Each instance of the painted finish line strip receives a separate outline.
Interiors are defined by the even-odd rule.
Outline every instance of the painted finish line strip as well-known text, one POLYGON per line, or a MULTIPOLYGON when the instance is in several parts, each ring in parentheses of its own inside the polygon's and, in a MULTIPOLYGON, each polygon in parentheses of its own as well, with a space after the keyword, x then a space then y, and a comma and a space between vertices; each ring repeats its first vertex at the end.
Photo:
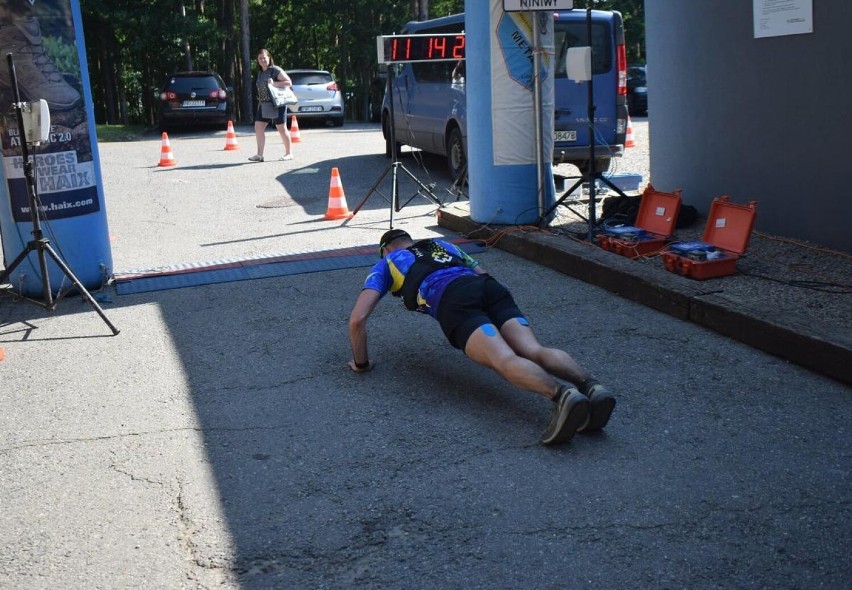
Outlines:
MULTIPOLYGON (((376 262, 378 250, 378 245, 307 253, 300 253, 262 258, 217 261, 209 263, 199 263, 115 273, 114 281, 117 294, 123 295, 237 281, 370 266, 376 262)), ((469 254, 475 254, 486 250, 482 242, 465 239, 451 239, 447 240, 458 245, 469 254)))

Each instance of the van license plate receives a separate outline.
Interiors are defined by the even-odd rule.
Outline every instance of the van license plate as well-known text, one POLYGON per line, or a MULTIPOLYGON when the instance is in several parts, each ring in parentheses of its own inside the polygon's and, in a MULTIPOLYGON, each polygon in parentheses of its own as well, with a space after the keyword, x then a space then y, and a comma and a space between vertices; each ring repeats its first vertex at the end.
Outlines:
POLYGON ((322 111, 324 107, 318 106, 302 106, 304 107, 300 107, 299 111, 302 112, 315 112, 322 111))
POLYGON ((182 106, 185 107, 201 107, 205 106, 205 101, 203 100, 186 100, 182 102, 182 106))
POLYGON ((554 141, 558 142, 571 141, 576 141, 577 137, 576 138, 577 133, 576 130, 556 130, 554 133, 554 141))

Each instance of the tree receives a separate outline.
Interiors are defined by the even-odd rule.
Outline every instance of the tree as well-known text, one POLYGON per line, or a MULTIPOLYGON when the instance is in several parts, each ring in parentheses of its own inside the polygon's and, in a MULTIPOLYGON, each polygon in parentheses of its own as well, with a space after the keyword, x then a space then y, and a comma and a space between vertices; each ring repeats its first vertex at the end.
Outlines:
MULTIPOLYGON (((267 2, 257 0, 80 0, 84 33, 89 53, 89 70, 97 122, 156 124, 157 93, 165 76, 178 69, 215 69, 234 90, 236 118, 250 123, 253 113, 253 58, 262 47, 270 50, 277 64, 285 68, 308 67, 332 71, 347 99, 347 117, 366 120, 383 93, 382 72, 377 61, 375 40, 378 35, 399 32, 407 21, 450 15, 464 10, 464 0, 301 0, 297 2, 267 2)), ((644 62, 644 0, 589 0, 595 8, 620 10, 624 18, 629 62, 644 62)), ((584 0, 575 0, 576 8, 583 8, 584 0)))
MULTIPOLYGON (((644 0, 593 0, 595 9, 616 10, 621 12, 624 22, 628 63, 645 63, 645 29, 644 0)), ((579 5, 582 1, 575 1, 575 6, 579 5)))
POLYGON ((241 76, 243 89, 242 94, 243 113, 242 120, 249 123, 253 113, 251 69, 250 44, 250 32, 248 0, 240 0, 240 40, 242 72, 241 76))

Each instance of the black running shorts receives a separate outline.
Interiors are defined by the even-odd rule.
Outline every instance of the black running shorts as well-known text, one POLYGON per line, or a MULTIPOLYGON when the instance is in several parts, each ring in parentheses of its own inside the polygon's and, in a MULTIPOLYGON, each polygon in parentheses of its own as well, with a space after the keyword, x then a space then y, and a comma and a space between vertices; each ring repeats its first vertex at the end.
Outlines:
POLYGON ((471 334, 480 327, 487 324, 493 324, 499 329, 507 320, 524 317, 508 289, 489 275, 460 276, 447 286, 438 306, 437 318, 442 329, 449 342, 456 348, 463 350, 471 334))

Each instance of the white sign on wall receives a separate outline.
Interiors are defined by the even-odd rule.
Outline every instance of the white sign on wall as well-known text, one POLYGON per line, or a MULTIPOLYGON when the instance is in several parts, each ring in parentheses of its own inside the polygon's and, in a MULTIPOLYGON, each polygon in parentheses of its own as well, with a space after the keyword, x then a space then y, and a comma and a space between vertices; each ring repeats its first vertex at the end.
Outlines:
POLYGON ((754 37, 758 38, 809 33, 813 33, 813 13, 812 0, 753 0, 754 37))
POLYGON ((541 11, 564 10, 573 9, 573 0, 503 0, 503 10, 507 12, 530 11, 541 11))

